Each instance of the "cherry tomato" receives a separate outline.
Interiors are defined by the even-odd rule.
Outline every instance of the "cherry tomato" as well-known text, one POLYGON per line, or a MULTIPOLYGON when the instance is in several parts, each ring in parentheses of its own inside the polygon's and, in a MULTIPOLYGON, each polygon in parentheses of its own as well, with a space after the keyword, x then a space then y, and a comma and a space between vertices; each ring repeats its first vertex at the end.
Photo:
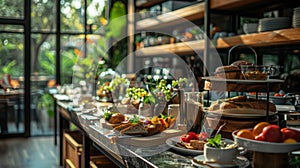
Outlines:
POLYGON ((202 141, 207 139, 209 136, 210 135, 206 132, 202 132, 198 134, 197 133, 198 139, 202 141))
POLYGON ((184 142, 186 142, 186 136, 184 135, 181 136, 181 141, 184 142))
POLYGON ((198 137, 193 135, 187 135, 186 138, 186 142, 189 143, 190 143, 191 140, 198 140, 198 137))
POLYGON ((277 93, 275 93, 274 96, 282 97, 286 94, 277 93))
POLYGON ((188 135, 196 136, 196 133, 194 132, 188 132, 188 135))

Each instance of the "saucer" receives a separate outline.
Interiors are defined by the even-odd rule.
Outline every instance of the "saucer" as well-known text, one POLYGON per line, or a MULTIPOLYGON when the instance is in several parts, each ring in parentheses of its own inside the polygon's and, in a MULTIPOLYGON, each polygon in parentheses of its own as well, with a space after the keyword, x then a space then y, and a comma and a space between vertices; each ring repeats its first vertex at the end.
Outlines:
POLYGON ((237 156, 236 159, 234 159, 232 163, 226 163, 228 164, 212 162, 208 162, 204 164, 200 164, 202 163, 206 162, 205 161, 204 155, 199 155, 195 157, 194 157, 192 161, 192 164, 197 167, 201 168, 206 167, 215 167, 217 168, 232 167, 247 168, 250 164, 249 160, 246 157, 242 156, 237 156), (197 162, 195 161, 199 161, 199 163, 197 162))

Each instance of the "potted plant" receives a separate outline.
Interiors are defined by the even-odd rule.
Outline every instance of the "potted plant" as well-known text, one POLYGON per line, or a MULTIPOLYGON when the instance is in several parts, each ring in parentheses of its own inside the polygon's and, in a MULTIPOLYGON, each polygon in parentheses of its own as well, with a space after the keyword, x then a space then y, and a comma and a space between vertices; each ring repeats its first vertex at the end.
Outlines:
POLYGON ((52 97, 49 93, 44 93, 41 97, 38 103, 38 108, 42 110, 42 111, 47 113, 48 115, 49 123, 49 127, 53 127, 52 126, 54 122, 54 101, 52 97))
MULTIPOLYGON (((153 104, 155 102, 154 97, 151 95, 152 94, 143 88, 132 87, 126 89, 126 96, 122 101, 122 102, 120 103, 129 105, 129 109, 129 113, 134 113, 137 111, 141 112, 142 113, 150 113, 151 109, 152 109, 151 104, 153 104), (134 107, 132 108, 130 108, 130 107, 134 107)), ((149 115, 151 114, 146 114, 149 115)))
POLYGON ((211 162, 209 161, 220 163, 232 163, 234 159, 235 159, 239 152, 238 151, 238 147, 235 143, 224 140, 221 138, 221 134, 217 134, 216 136, 208 139, 204 146, 204 155, 205 161, 211 162))

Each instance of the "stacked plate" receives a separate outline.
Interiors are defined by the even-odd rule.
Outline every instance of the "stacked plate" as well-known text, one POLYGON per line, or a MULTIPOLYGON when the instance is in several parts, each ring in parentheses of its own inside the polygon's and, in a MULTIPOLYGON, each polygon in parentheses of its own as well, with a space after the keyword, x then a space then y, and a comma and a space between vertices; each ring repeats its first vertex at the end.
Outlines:
POLYGON ((299 27, 300 27, 300 7, 296 7, 298 8, 294 8, 293 16, 292 25, 294 28, 299 27))
POLYGON ((256 33, 257 31, 258 23, 245 23, 243 26, 243 31, 247 34, 256 33))
POLYGON ((276 30, 281 29, 287 28, 291 27, 291 21, 289 17, 278 17, 276 18, 264 18, 259 20, 258 31, 260 32, 276 30))

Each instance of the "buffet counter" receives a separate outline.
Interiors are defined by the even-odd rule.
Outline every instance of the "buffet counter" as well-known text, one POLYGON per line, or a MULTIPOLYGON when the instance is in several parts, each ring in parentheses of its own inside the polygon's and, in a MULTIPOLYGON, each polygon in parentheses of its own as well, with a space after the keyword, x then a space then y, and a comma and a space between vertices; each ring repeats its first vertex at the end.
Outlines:
MULTIPOLYGON (((110 126, 102 123, 100 119, 104 119, 99 109, 101 109, 101 102, 85 103, 89 106, 74 106, 71 101, 57 95, 54 95, 59 124, 60 165, 64 164, 63 151, 63 142, 64 132, 70 130, 70 123, 74 124, 83 134, 82 149, 82 167, 90 167, 90 151, 91 147, 94 147, 114 163, 117 167, 141 167, 145 168, 166 167, 196 167, 207 167, 203 161, 203 151, 191 150, 185 151, 176 149, 176 147, 172 143, 176 141, 174 138, 181 139, 178 137, 184 133, 180 132, 175 135, 170 136, 163 132, 154 136, 148 137, 120 136, 116 135, 110 126), (200 160, 200 164, 197 162, 200 160)), ((264 157, 258 159, 253 157, 256 150, 250 150, 244 155, 236 157, 238 162, 234 163, 236 167, 248 168, 254 163, 262 163, 264 166, 263 158, 267 156, 267 154, 272 158, 280 157, 284 155, 287 160, 283 161, 286 165, 288 158, 299 154, 299 145, 278 143, 274 145, 281 147, 279 150, 273 150, 273 147, 263 146, 273 151, 269 153, 263 153, 264 157), (292 147, 292 149, 288 149, 288 151, 298 151, 289 154, 286 151, 283 155, 281 151, 287 147, 292 147)), ((255 144, 269 144, 265 142, 255 142, 255 144)), ((240 143, 246 146, 247 144, 240 143)))
POLYGON ((89 153, 91 144, 98 149, 102 153, 119 167, 186 167, 193 167, 192 162, 192 156, 183 156, 178 154, 171 150, 168 150, 169 147, 163 141, 160 145, 149 147, 139 147, 127 145, 116 144, 112 142, 109 136, 110 129, 101 127, 98 125, 100 122, 100 116, 90 115, 95 111, 88 112, 76 109, 72 105, 69 101, 63 101, 59 100, 54 96, 56 103, 59 116, 59 134, 60 162, 61 166, 63 162, 63 155, 62 157, 63 147, 63 141, 62 137, 64 132, 70 129, 70 123, 74 124, 78 128, 83 132, 83 167, 90 167, 89 162, 90 157, 89 153), (154 153, 154 155, 145 156, 146 153, 154 153), (161 152, 156 152, 162 150, 162 148, 166 148, 161 152))

